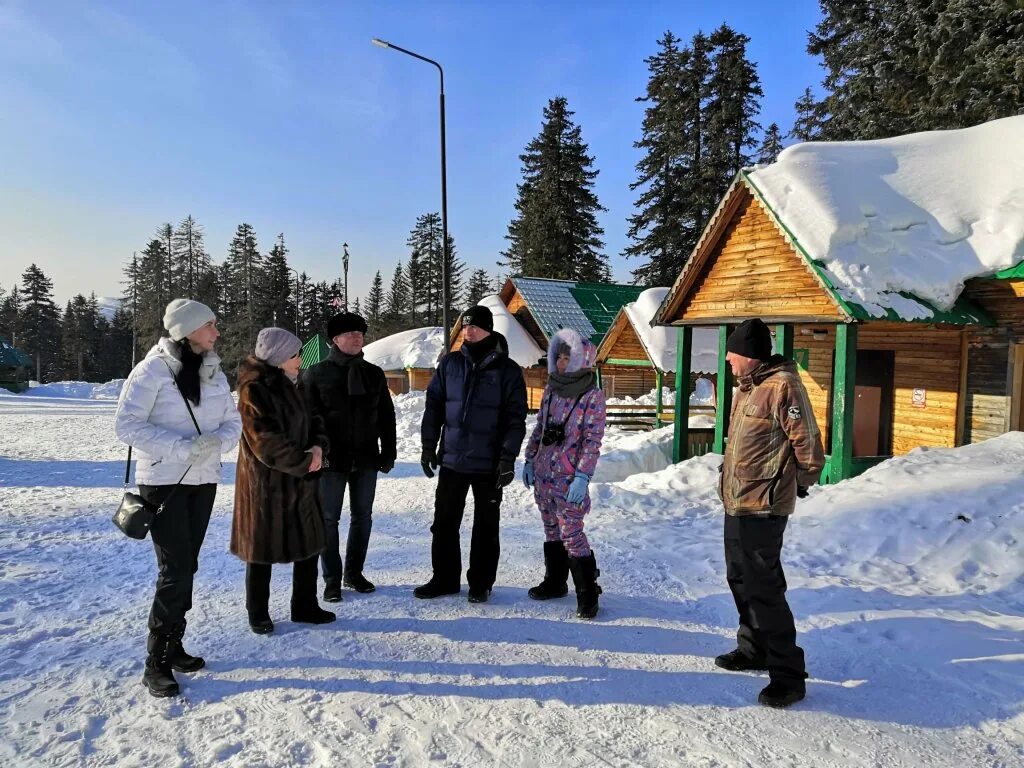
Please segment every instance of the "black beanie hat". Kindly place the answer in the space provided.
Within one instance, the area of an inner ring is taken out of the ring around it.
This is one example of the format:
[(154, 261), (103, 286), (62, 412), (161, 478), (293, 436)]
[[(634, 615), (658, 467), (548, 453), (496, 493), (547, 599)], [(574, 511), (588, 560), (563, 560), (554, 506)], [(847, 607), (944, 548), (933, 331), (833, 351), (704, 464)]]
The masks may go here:
[(763, 361), (769, 360), (773, 353), (773, 342), (769, 328), (762, 320), (755, 318), (743, 322), (732, 331), (727, 340), (726, 348), (728, 352), (732, 352), (746, 357)]
[(472, 325), (488, 332), (493, 332), (493, 316), (491, 311), (487, 306), (478, 305), (468, 309), (463, 313), (462, 318), (463, 326), (468, 325)]
[(332, 339), (340, 334), (356, 331), (366, 334), (368, 330), (367, 324), (363, 317), (357, 314), (348, 312), (343, 312), (337, 314), (330, 318), (327, 325), (328, 338)]

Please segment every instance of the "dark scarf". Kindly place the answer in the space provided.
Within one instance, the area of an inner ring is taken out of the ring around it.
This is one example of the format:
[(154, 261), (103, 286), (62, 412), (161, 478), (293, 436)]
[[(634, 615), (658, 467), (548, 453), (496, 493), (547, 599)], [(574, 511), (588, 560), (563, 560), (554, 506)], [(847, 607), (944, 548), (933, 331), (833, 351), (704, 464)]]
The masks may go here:
[(203, 355), (194, 351), (187, 339), (178, 342), (180, 354), (181, 368), (175, 376), (175, 381), (182, 394), (196, 406), (200, 405), (201, 393), (201, 388), (199, 372), (203, 362)]
[(596, 377), (593, 369), (585, 368), (577, 371), (560, 374), (556, 371), (549, 374), (548, 384), (554, 394), (570, 399), (576, 399), (592, 389), (596, 389)]
[(334, 346), (330, 354), (330, 359), (336, 364), (347, 370), (347, 390), (349, 396), (356, 396), (365, 395), (368, 390), (366, 385), (364, 357), (362, 351), (355, 355), (349, 355)]
[(487, 337), (477, 342), (473, 343), (466, 341), (463, 345), (467, 350), (473, 362), (478, 365), (493, 351), (498, 347), (498, 338), (494, 333), (490, 333)]

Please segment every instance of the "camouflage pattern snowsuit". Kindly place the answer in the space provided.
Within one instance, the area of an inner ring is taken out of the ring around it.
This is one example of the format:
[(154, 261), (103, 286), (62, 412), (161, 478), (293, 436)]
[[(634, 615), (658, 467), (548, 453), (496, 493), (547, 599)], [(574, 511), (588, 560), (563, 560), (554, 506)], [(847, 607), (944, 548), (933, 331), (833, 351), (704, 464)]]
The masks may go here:
[[(569, 487), (577, 473), (592, 477), (595, 471), (605, 430), (606, 410), (604, 395), (597, 387), (588, 391), (578, 400), (554, 394), (550, 384), (545, 391), (536, 425), (527, 445), (525, 459), (533, 464), (535, 475), (534, 494), (542, 517), (546, 541), (562, 541), (570, 557), (586, 557), (592, 552), (583, 528), (583, 522), (591, 507), (589, 490), (580, 504), (570, 504), (566, 499)], [(596, 351), (595, 346), (571, 329), (562, 329), (551, 340), (548, 356), (549, 373), (555, 373), (559, 346), (566, 343), (570, 348), (570, 359), (566, 374), (593, 367)], [(560, 444), (542, 445), (542, 436), (545, 425), (565, 423), (565, 440)]]

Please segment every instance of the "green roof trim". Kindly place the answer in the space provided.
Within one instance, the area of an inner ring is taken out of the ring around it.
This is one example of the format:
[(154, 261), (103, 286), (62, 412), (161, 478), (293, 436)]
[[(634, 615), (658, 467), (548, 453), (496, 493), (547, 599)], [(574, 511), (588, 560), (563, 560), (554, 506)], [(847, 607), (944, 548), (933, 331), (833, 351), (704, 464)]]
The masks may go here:
[(614, 321), (617, 314), (625, 305), (636, 301), (645, 288), (636, 286), (616, 284), (578, 283), (569, 291), (594, 327), (594, 333), (590, 340), (597, 345), (603, 338)]
[(990, 276), (995, 279), (1004, 280), (1024, 278), (1024, 261), (1021, 262), (1012, 267), (999, 271)]
[[(863, 322), (878, 321), (904, 322), (929, 324), (934, 323), (993, 326), (995, 322), (985, 311), (962, 296), (957, 299), (953, 306), (948, 310), (937, 309), (932, 303), (909, 292), (901, 291), (895, 293), (906, 299), (916, 302), (932, 312), (932, 316), (923, 318), (914, 317), (908, 318), (901, 317), (893, 308), (884, 308), (885, 314), (881, 317), (871, 313), (863, 306), (843, 298), (829, 277), (822, 263), (812, 258), (793, 233), (770, 205), (746, 171), (739, 171), (741, 176), (774, 220), (785, 233), (797, 251), (814, 271), (833, 299), (850, 319)], [(1024, 277), (1024, 261), (1013, 269), (1021, 269), (1019, 276)]]
[(302, 349), (302, 360), (301, 369), (307, 369), (328, 358), (330, 351), (330, 346), (325, 337), (321, 334), (317, 334), (306, 341)]

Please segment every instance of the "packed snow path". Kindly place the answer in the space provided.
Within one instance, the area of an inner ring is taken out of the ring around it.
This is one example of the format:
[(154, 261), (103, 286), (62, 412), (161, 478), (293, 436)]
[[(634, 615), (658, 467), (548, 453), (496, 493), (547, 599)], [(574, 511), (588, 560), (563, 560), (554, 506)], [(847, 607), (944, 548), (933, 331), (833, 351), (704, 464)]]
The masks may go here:
[[(1016, 434), (963, 450), (923, 452), (888, 464), (842, 486), (817, 490), (800, 506), (787, 535), (786, 558), (791, 600), (812, 675), (806, 700), (784, 713), (755, 705), (765, 678), (715, 669), (712, 656), (732, 647), (735, 612), (722, 575), (716, 456), (598, 486), (590, 525), (604, 585), (601, 616), (590, 624), (573, 618), (573, 599), (531, 602), (525, 592), (541, 576), (541, 527), (527, 492), (516, 482), (505, 498), (500, 576), (490, 603), (471, 606), (464, 595), (427, 602), (412, 598), (412, 587), (429, 576), (429, 529), (434, 484), (419, 473), (416, 431), (421, 396), (399, 398), (400, 464), (380, 483), (367, 574), (379, 587), (371, 596), (346, 591), (336, 624), (298, 627), (287, 620), (290, 567), (275, 568), (272, 603), (276, 634), (261, 638), (248, 631), (243, 602), (243, 564), (227, 553), (234, 466), (229, 462), (204, 550), (186, 647), (209, 660), (205, 671), (180, 677), (184, 696), (174, 700), (153, 700), (141, 685), (146, 619), (155, 573), (151, 543), (127, 540), (108, 521), (119, 496), (124, 453), (112, 435), (112, 403), (0, 396), (0, 766), (295, 766), (593, 766), (1024, 766), (1024, 601), (1021, 587), (1024, 436)], [(610, 441), (609, 450), (636, 450), (634, 436)]]

